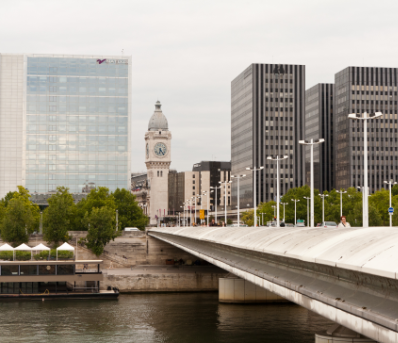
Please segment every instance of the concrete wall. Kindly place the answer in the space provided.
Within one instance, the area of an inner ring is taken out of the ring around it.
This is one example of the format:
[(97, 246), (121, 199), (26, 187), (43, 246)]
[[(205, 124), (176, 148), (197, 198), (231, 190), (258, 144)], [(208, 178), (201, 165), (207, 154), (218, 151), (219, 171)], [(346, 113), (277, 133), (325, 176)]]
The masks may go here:
[(265, 303), (288, 302), (287, 300), (269, 291), (250, 282), (240, 278), (229, 277), (225, 278), (224, 277), (219, 279), (219, 301), (223, 303)]
[[(120, 288), (119, 289), (121, 293), (148, 292), (187, 292), (210, 291), (216, 291), (218, 288), (218, 281), (220, 277), (224, 277), (226, 273), (221, 271), (212, 273), (207, 272), (204, 270), (203, 272), (169, 273), (144, 273), (132, 275), (125, 274), (123, 275), (104, 273), (104, 279), (101, 283), (101, 289), (107, 289), (108, 286)], [(201, 268), (206, 269), (206, 267)]]

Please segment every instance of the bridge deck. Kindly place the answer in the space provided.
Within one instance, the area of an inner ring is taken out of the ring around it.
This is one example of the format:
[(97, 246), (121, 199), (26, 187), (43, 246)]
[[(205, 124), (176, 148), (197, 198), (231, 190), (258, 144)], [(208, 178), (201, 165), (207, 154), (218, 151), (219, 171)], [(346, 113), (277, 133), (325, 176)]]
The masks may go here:
[(205, 227), (189, 228), (180, 228), (157, 228), (149, 231), (149, 235), (168, 242), (183, 249), (235, 274), (255, 283), (277, 294), (325, 316), (349, 328), (381, 342), (398, 342), (397, 330), (398, 302), (397, 258), (398, 254), (398, 228), (379, 227), (375, 228), (328, 229), (322, 228), (311, 229), (305, 228), (238, 228), (234, 227), (220, 228)]

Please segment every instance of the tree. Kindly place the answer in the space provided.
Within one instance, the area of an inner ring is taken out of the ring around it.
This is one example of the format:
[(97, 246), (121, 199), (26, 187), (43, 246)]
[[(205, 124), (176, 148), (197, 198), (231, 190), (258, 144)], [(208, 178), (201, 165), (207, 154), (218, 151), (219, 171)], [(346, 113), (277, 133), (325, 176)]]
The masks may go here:
[(76, 215), (76, 207), (72, 196), (69, 192), (69, 189), (65, 187), (57, 187), (57, 192), (48, 199), (49, 206), (44, 210), (43, 219), (44, 239), (49, 243), (54, 242), (56, 245), (59, 242), (67, 242), (70, 238), (67, 231), (71, 229), (71, 224), (74, 220)]
[(21, 197), (16, 197), (8, 201), (8, 205), (6, 209), (4, 217), (1, 224), (1, 235), (3, 240), (11, 243), (15, 246), (19, 245), (23, 243), (27, 243), (29, 239), (28, 232), (32, 232), (32, 226), (34, 222), (34, 217), (30, 208)]
[(253, 226), (254, 218), (253, 219), (254, 213), (254, 211), (253, 210), (250, 210), (242, 212), (241, 216), (240, 220), (241, 219), (243, 223), (249, 226)]
[(74, 222), (72, 226), (75, 230), (86, 231), (89, 229), (85, 224), (84, 220), (86, 213), (90, 214), (94, 208), (98, 209), (104, 207), (108, 208), (112, 210), (115, 217), (116, 213), (116, 207), (115, 200), (113, 196), (106, 187), (98, 187), (90, 192), (85, 199), (82, 199), (77, 205), (77, 215)]
[(28, 241), (29, 237), (28, 234), (38, 229), (40, 217), (40, 211), (39, 207), (31, 202), (29, 191), (22, 186), (18, 186), (18, 191), (14, 192), (9, 192), (3, 200), (2, 198), (2, 204), (0, 207), (0, 219), (1, 235), (3, 240), (17, 245)]
[(117, 234), (115, 228), (115, 215), (113, 210), (106, 206), (99, 208), (93, 208), (90, 213), (86, 212), (84, 219), (84, 223), (88, 228), (88, 232), (85, 243), (87, 247), (91, 250), (98, 256), (102, 254), (105, 246), (112, 238), (113, 241)]
[(147, 216), (143, 213), (142, 209), (138, 206), (138, 202), (136, 200), (136, 196), (129, 191), (125, 189), (121, 189), (117, 188), (112, 194), (114, 198), (116, 208), (118, 211), (118, 216), (119, 228), (123, 230), (126, 227), (136, 227), (142, 230), (144, 230), (147, 225), (149, 220)]

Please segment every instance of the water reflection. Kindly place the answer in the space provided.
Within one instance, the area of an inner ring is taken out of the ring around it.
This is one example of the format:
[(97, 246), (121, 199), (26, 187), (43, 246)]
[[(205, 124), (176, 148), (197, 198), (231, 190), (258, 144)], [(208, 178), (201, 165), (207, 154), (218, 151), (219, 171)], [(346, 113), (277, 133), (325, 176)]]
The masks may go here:
[(190, 342), (199, 343), (226, 342), (231, 343), (240, 342), (290, 342), (314, 342), (314, 332), (330, 327), (333, 323), (298, 306), (289, 304), (275, 305), (241, 305), (219, 304), (216, 293), (196, 294), (151, 294), (123, 295), (116, 301), (75, 300), (69, 301), (59, 300), (40, 302), (36, 301), (6, 302), (0, 303), (0, 318), (1, 342), (124, 342), (158, 342), (171, 343)]

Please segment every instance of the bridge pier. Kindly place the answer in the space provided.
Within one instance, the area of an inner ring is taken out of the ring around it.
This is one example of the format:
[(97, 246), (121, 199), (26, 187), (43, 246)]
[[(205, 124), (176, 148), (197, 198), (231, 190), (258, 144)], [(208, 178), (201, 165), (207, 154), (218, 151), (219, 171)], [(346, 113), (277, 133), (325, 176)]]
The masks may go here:
[(326, 331), (315, 334), (315, 343), (343, 343), (347, 342), (369, 343), (377, 343), (374, 340), (367, 338), (360, 334), (342, 326), (337, 324), (330, 328)]
[(271, 292), (248, 281), (238, 277), (232, 274), (228, 274), (225, 278), (219, 278), (219, 302), (224, 303), (278, 303), (289, 302), (289, 301)]

